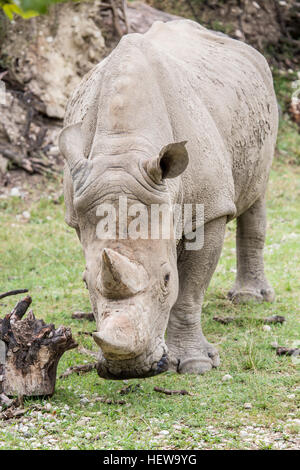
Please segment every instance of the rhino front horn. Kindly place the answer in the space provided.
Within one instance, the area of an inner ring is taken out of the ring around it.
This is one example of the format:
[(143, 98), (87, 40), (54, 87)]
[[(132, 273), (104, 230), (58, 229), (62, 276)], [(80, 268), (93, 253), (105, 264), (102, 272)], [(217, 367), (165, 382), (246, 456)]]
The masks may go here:
[(134, 263), (124, 256), (111, 249), (104, 249), (102, 255), (101, 271), (99, 278), (99, 289), (103, 295), (109, 298), (123, 298), (132, 296), (144, 290), (148, 284), (149, 280), (147, 273), (143, 267), (143, 266)]

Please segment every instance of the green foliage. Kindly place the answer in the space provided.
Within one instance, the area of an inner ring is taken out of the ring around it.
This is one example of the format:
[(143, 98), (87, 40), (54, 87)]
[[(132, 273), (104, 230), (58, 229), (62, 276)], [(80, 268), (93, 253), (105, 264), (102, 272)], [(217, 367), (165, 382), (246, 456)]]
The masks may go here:
[(300, 134), (298, 125), (292, 121), (290, 114), (288, 113), (292, 94), (295, 90), (293, 86), (297, 79), (297, 74), (294, 72), (287, 72), (276, 69), (273, 71), (274, 85), (277, 98), (280, 105), (282, 114), (279, 125), (277, 144), (277, 154), (282, 161), (295, 164), (300, 165)]
[(33, 17), (42, 14), (47, 13), (49, 6), (56, 3), (61, 3), (65, 0), (0, 0), (0, 6), (3, 10), (7, 17), (11, 20), (13, 19), (14, 15), (18, 15), (25, 19)]

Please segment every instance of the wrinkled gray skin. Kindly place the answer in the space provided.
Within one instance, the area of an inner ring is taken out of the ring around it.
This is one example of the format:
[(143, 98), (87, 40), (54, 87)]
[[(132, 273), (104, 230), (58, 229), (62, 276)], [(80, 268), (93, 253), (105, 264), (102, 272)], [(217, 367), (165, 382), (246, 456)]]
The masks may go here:
[[(270, 70), (263, 56), (246, 44), (214, 34), (188, 19), (166, 23), (156, 22), (145, 35), (131, 34), (124, 36), (114, 51), (85, 77), (68, 104), (64, 129), (60, 137), (60, 149), (67, 162), (64, 179), (67, 223), (76, 230), (83, 247), (86, 263), (84, 278), (88, 288), (97, 326), (94, 338), (101, 349), (98, 372), (101, 377), (112, 378), (147, 377), (169, 369), (184, 373), (202, 373), (220, 364), (218, 352), (203, 336), (200, 319), (203, 297), (217, 264), (223, 244), (226, 222), (237, 217), (237, 275), (235, 284), (229, 295), (234, 302), (241, 302), (249, 299), (273, 301), (274, 293), (264, 275), (263, 254), (266, 222), (265, 211), (265, 192), (276, 140), (278, 113)], [(120, 195), (127, 195), (132, 202), (140, 202), (148, 206), (154, 203), (197, 203), (205, 205), (204, 247), (197, 251), (186, 251), (184, 240), (102, 240), (96, 237), (96, 206), (104, 202), (116, 203)]]

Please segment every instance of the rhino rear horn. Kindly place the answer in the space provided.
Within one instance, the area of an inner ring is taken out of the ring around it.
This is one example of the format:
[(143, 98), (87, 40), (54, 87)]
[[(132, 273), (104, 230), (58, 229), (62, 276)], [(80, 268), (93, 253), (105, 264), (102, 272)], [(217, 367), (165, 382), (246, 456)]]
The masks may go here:
[(132, 296), (145, 289), (149, 281), (148, 275), (143, 266), (134, 263), (124, 256), (109, 248), (103, 250), (102, 257), (101, 270), (99, 278), (99, 289), (103, 295), (109, 298), (119, 298)]

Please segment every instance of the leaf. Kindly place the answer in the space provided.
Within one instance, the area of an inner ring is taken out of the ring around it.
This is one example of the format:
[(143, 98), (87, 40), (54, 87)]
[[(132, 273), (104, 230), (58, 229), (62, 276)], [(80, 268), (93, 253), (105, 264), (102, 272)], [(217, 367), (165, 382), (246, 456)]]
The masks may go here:
[(7, 17), (12, 21), (15, 13), (25, 19), (27, 19), (33, 17), (38, 16), (39, 13), (37, 11), (31, 10), (24, 11), (17, 5), (13, 3), (9, 4), (6, 4), (2, 6), (3, 10)]

